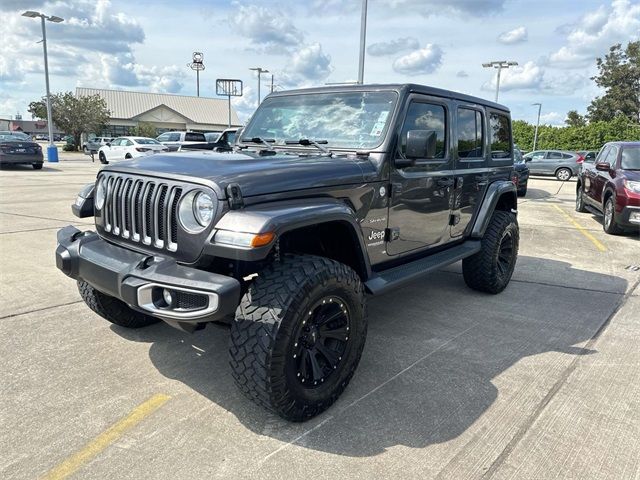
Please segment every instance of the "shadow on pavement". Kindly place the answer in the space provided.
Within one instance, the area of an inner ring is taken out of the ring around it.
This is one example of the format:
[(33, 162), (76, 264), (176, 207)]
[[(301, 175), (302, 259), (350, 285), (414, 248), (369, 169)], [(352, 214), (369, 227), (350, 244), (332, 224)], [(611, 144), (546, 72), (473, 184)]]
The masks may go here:
[[(288, 423), (246, 400), (233, 385), (227, 361), (228, 332), (223, 328), (207, 328), (189, 336), (162, 324), (140, 330), (127, 330), (113, 326), (113, 331), (132, 341), (150, 343), (150, 359), (163, 375), (182, 382), (211, 401), (234, 414), (246, 428), (258, 434), (289, 442), (329, 417), (334, 417), (319, 429), (304, 437), (298, 444), (306, 448), (353, 457), (372, 456), (396, 445), (418, 448), (448, 441), (462, 434), (492, 406), (499, 394), (494, 382), (500, 376), (502, 402), (515, 402), (519, 392), (529, 388), (543, 396), (576, 355), (598, 354), (578, 345), (591, 339), (615, 308), (627, 286), (623, 278), (573, 269), (565, 262), (522, 256), (521, 260), (527, 276), (512, 284), (501, 294), (493, 297), (467, 289), (459, 272), (444, 271), (383, 296), (369, 299), (369, 334), (362, 361), (349, 387), (338, 402), (324, 414), (304, 424)], [(535, 272), (545, 272), (544, 278), (562, 278), (570, 270), (577, 277), (607, 293), (543, 284)], [(517, 363), (529, 356), (555, 352), (540, 359), (537, 367), (518, 367)], [(393, 378), (416, 361), (415, 367)], [(553, 368), (559, 373), (550, 376), (545, 373)]]

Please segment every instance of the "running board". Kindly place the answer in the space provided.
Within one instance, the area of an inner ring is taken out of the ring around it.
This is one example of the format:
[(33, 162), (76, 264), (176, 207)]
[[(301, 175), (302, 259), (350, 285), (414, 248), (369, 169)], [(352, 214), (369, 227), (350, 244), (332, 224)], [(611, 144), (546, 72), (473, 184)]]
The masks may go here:
[(365, 283), (367, 290), (372, 294), (377, 295), (400, 286), (474, 254), (481, 250), (481, 242), (478, 240), (471, 240), (459, 245), (414, 261), (376, 273)]
[(603, 213), (601, 212), (596, 208), (590, 205), (586, 205), (585, 203), (584, 207), (588, 212), (600, 217), (603, 217)]

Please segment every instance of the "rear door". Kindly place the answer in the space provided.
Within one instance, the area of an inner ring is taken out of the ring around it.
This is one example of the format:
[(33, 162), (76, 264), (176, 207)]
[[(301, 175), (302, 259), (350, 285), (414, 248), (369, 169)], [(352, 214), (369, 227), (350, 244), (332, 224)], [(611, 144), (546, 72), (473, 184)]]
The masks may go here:
[(487, 146), (486, 137), (486, 115), (483, 107), (478, 105), (456, 102), (454, 147), (455, 169), (452, 204), (450, 236), (455, 238), (463, 235), (465, 229), (471, 220), (489, 182)]
[(557, 151), (548, 151), (542, 163), (543, 169), (542, 173), (547, 175), (551, 175), (555, 174), (556, 169), (562, 165), (565, 161), (562, 153)]
[(544, 172), (544, 168), (543, 164), (545, 155), (546, 155), (546, 151), (535, 151), (526, 155), (524, 159), (531, 159), (527, 163), (532, 174), (540, 174)]

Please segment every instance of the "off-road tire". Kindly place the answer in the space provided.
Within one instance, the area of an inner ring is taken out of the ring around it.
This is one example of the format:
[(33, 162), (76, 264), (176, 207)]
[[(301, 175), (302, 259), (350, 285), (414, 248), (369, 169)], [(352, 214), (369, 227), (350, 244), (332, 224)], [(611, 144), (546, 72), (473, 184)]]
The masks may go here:
[[(364, 288), (357, 274), (348, 266), (323, 257), (287, 254), (280, 260), (273, 263), (256, 277), (241, 300), (231, 327), (229, 354), (232, 374), (237, 386), (249, 399), (291, 421), (305, 421), (317, 415), (334, 403), (347, 386), (357, 367), (364, 347), (367, 329)], [(300, 341), (299, 336), (313, 306), (331, 296), (342, 298), (348, 314), (349, 335), (345, 342), (345, 349), (341, 360), (320, 384), (315, 386), (301, 384), (294, 355)]]
[(104, 153), (103, 152), (99, 152), (98, 156), (101, 163), (104, 164), (108, 164), (108, 162)]
[(143, 314), (132, 309), (120, 300), (105, 294), (97, 290), (86, 282), (78, 280), (78, 289), (82, 298), (90, 309), (110, 322), (119, 326), (127, 328), (139, 328), (151, 325), (160, 321), (159, 319)]
[[(495, 211), (481, 241), (481, 251), (464, 259), (462, 263), (463, 275), (466, 284), (472, 289), (493, 294), (499, 293), (505, 289), (509, 282), (516, 264), (519, 241), (519, 228), (516, 217), (513, 213), (502, 211)], [(504, 248), (505, 242), (511, 245), (509, 252)]]
[(585, 207), (584, 196), (584, 189), (582, 185), (579, 185), (576, 191), (576, 198), (575, 211), (580, 213), (584, 213), (588, 211)]
[(555, 173), (556, 178), (560, 181), (566, 181), (570, 180), (573, 175), (572, 171), (568, 168), (559, 168)]
[[(603, 213), (603, 229), (607, 234), (616, 235), (622, 234), (624, 230), (618, 224), (616, 220), (615, 203), (615, 198), (613, 194), (606, 199), (604, 206)], [(611, 217), (608, 221), (608, 213), (607, 213), (609, 209), (612, 209), (611, 213)]]
[(32, 166), (34, 170), (41, 170), (43, 167), (43, 163), (33, 163)]

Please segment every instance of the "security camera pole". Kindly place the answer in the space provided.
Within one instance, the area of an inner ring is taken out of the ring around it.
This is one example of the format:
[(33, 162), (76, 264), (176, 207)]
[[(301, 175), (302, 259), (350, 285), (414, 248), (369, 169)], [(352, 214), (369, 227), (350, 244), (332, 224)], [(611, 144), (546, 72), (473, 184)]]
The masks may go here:
[(483, 63), (482, 66), (485, 68), (497, 68), (497, 82), (496, 89), (495, 102), (498, 102), (499, 91), (501, 74), (501, 69), (507, 69), (512, 66), (516, 66), (519, 64), (514, 61), (492, 61), (487, 63)]
[(536, 125), (534, 137), (533, 147), (533, 151), (537, 150), (536, 149), (538, 133), (539, 123), (540, 123), (541, 103), (533, 103), (532, 106), (538, 106), (537, 122)]
[(197, 81), (197, 95), (199, 98), (199, 72), (205, 69), (203, 62), (203, 52), (193, 52), (192, 63), (187, 64), (192, 70), (196, 71)]
[(250, 68), (250, 70), (259, 72), (258, 73), (258, 87), (257, 94), (258, 92), (257, 106), (259, 106), (261, 101), (260, 89), (261, 83), (261, 74), (264, 73), (269, 73), (269, 71), (260, 67), (253, 67), (255, 68)]
[(39, 12), (31, 11), (26, 11), (21, 15), (30, 18), (41, 17), (42, 32), (43, 38), (44, 64), (46, 84), (46, 96), (47, 118), (49, 140), (49, 144), (47, 148), (47, 158), (48, 162), (58, 162), (58, 152), (53, 140), (53, 126), (51, 108), (51, 100), (49, 80), (46, 32), (45, 20), (55, 23), (60, 23), (65, 20), (56, 16), (47, 16)]

